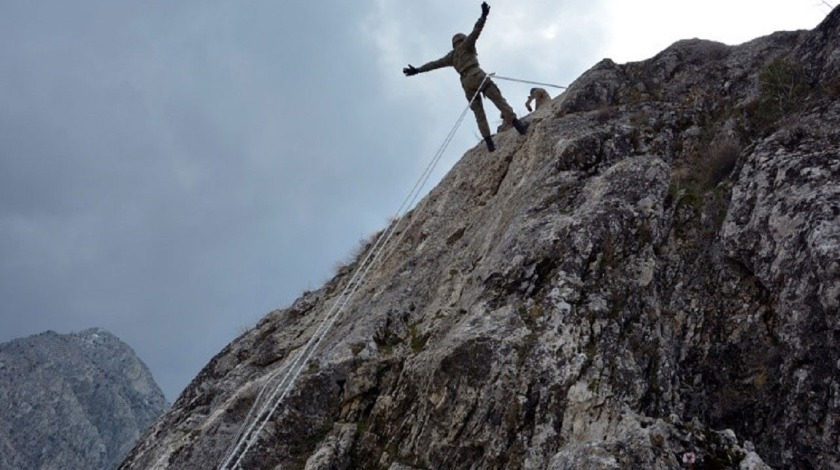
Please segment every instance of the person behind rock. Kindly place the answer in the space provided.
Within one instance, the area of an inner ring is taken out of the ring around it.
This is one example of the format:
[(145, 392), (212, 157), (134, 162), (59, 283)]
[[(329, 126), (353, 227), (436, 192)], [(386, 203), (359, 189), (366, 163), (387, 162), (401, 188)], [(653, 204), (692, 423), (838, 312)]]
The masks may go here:
[(407, 76), (412, 76), (422, 72), (426, 72), (440, 68), (451, 66), (459, 73), (462, 86), (468, 101), (475, 97), (470, 106), (474, 114), (481, 134), (490, 152), (495, 151), (495, 146), (491, 136), (489, 127), (479, 92), (479, 87), (486, 98), (490, 99), (501, 112), (504, 120), (510, 121), (520, 134), (525, 134), (528, 125), (518, 120), (513, 110), (504, 98), (495, 83), (489, 79), (481, 68), (477, 57), (476, 42), (485, 24), (490, 8), (484, 1), (481, 6), (482, 12), (471, 33), (467, 36), (460, 32), (452, 37), (452, 50), (440, 59), (429, 62), (417, 68), (409, 64), (402, 72)]
[[(537, 110), (546, 105), (550, 102), (551, 98), (549, 94), (545, 89), (541, 88), (533, 88), (530, 90), (530, 94), (525, 104), (526, 108), (530, 112)], [(531, 102), (535, 100), (535, 109), (531, 109)]]

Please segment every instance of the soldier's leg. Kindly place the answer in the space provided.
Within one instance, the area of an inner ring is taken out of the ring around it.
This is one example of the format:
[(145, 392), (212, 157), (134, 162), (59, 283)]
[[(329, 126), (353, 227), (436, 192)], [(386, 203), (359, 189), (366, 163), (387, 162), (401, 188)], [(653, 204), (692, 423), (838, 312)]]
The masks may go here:
[(494, 82), (488, 80), (484, 88), (483, 94), (492, 101), (502, 114), (503, 121), (512, 122), (516, 119), (516, 115), (511, 106), (510, 106), (502, 95), (500, 90)]
[(470, 107), (474, 114), (480, 132), (486, 144), (489, 151), (492, 152), (495, 150), (495, 145), (491, 136), (489, 127), (483, 106), (480, 94), (476, 94), (477, 84), (474, 88), (470, 86), (464, 85), (464, 90), (467, 100), (472, 100)]
[[(490, 129), (483, 106), (482, 99), (479, 94), (472, 102), (470, 106), (474, 114), (481, 136), (485, 139), (491, 135)], [(468, 99), (472, 98), (473, 94), (468, 93)]]
[(523, 135), (527, 132), (528, 124), (517, 119), (514, 111), (506, 101), (497, 86), (492, 82), (485, 85), (484, 92), (485, 96), (489, 98), (496, 106), (500, 110), (505, 121), (510, 121), (519, 134)]

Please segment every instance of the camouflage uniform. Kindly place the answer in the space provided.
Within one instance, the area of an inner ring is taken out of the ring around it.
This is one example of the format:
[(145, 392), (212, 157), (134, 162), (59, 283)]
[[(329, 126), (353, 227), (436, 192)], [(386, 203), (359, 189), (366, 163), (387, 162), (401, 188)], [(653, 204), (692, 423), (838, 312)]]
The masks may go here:
[(526, 107), (529, 112), (533, 111), (530, 105), (532, 101), (536, 101), (535, 106), (536, 111), (550, 102), (551, 98), (547, 91), (542, 88), (533, 88), (530, 90), (530, 94), (525, 104)]
[[(485, 24), (489, 7), (485, 3), (482, 7), (483, 12), (469, 35), (457, 34), (452, 38), (453, 49), (442, 58), (429, 62), (418, 68), (410, 66), (403, 71), (408, 75), (413, 75), (417, 73), (426, 72), (440, 68), (451, 66), (459, 73), (462, 86), (467, 100), (471, 100), (483, 81), (484, 85), (481, 92), (486, 98), (490, 99), (501, 112), (504, 121), (515, 123), (517, 130), (528, 128), (525, 124), (519, 122), (514, 111), (504, 98), (495, 83), (489, 79), (485, 80), (486, 74), (481, 68), (477, 57), (476, 42)], [(480, 94), (472, 101), (471, 108), (475, 116), (482, 137), (487, 140), (491, 134)]]
[(503, 114), (499, 116), (502, 121), (502, 122), (497, 128), (497, 133), (499, 133), (507, 130), (513, 128), (513, 123), (511, 120), (507, 120), (504, 118), (504, 114)]

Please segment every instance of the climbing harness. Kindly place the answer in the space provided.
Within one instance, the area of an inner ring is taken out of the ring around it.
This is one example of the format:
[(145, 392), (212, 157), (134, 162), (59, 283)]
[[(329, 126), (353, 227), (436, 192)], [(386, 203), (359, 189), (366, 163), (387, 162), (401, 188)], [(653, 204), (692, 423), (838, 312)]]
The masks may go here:
[[(234, 470), (239, 468), (246, 455), (259, 438), (261, 432), (285, 398), (303, 369), (354, 295), (363, 283), (368, 273), (380, 258), (385, 248), (405, 218), (408, 209), (414, 205), (422, 190), (456, 133), (472, 103), (476, 100), (486, 81), (496, 75), (492, 73), (485, 76), (482, 82), (440, 147), (398, 210), (394, 222), (378, 238), (358, 267), (316, 330), (303, 348), (299, 350), (293, 361), (280, 380), (276, 381), (283, 369), (279, 369), (270, 375), (261, 389), (238, 434), (235, 442), (218, 468), (220, 470)], [(395, 245), (396, 248), (408, 230), (404, 230)], [(268, 390), (272, 392), (265, 397)]]

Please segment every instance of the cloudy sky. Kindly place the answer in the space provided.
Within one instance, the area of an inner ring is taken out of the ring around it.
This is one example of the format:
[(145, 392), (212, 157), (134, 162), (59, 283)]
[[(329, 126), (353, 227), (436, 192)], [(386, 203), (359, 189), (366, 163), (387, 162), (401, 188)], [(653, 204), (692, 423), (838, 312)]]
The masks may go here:
[[(419, 3), (399, 0), (283, 2), (262, 0), (151, 0), (142, 2), (83, 0), (1, 0), (0, 5), (0, 342), (49, 330), (65, 333), (99, 325), (113, 332), (137, 350), (171, 401), (214, 354), (268, 311), (290, 304), (303, 290), (318, 288), (362, 239), (381, 228), (398, 207), (466, 105), (452, 69), (406, 78), (400, 72), (407, 62), (418, 66), (447, 52), (452, 33), (470, 30), (480, 12), (479, 1), (427, 0)], [(739, 0), (692, 2), (673, 0), (497, 0), (478, 45), (485, 71), (531, 80), (567, 84), (605, 56), (621, 63), (650, 57), (678, 39), (698, 37), (736, 44), (776, 30), (813, 28), (837, 1), (803, 0)], [(432, 185), (479, 137), (469, 115), (432, 178)], [(529, 85), (498, 82), (517, 112), (523, 113)]]

